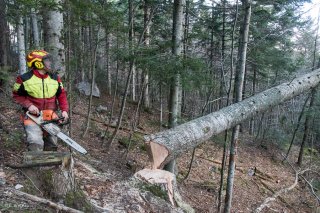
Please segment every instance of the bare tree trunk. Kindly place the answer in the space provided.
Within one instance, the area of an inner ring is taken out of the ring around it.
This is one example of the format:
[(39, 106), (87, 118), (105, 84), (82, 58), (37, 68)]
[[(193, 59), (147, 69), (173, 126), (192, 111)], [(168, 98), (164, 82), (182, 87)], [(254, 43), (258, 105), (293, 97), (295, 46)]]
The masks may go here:
[[(234, 57), (233, 59), (234, 51), (234, 39), (237, 21), (238, 19), (238, 0), (236, 2), (236, 8), (235, 15), (232, 28), (231, 42), (230, 67), (230, 76), (229, 87), (227, 91), (227, 101), (226, 106), (230, 106), (229, 105), (231, 101), (230, 96), (231, 98), (231, 92), (234, 67)], [(224, 143), (221, 169), (220, 176), (220, 182), (218, 200), (218, 212), (220, 213), (222, 209), (221, 210), (222, 199), (224, 180), (224, 175), (226, 164), (227, 159), (228, 141), (228, 132), (226, 129), (225, 134), (225, 139)]]
[[(109, 126), (111, 126), (111, 124), (113, 116), (115, 101), (117, 95), (118, 85), (119, 68), (119, 61), (117, 58), (116, 65), (116, 71), (115, 86), (113, 95), (112, 99), (111, 110), (109, 118), (109, 122), (108, 122), (109, 124), (106, 129), (103, 136), (102, 141), (102, 146), (104, 146), (106, 141), (108, 130)], [(117, 37), (117, 48), (119, 48), (119, 42)]]
[(32, 28), (33, 36), (34, 48), (40, 48), (40, 40), (38, 24), (38, 20), (36, 15), (35, 10), (34, 8), (31, 8), (31, 16)]
[(285, 161), (288, 157), (290, 152), (295, 139), (296, 133), (298, 132), (300, 125), (301, 120), (304, 114), (304, 112), (306, 108), (306, 106), (310, 97), (311, 97), (311, 93), (306, 99), (303, 106), (299, 116), (298, 119), (296, 127), (294, 130), (291, 140), (287, 153), (284, 159)]
[(300, 148), (297, 164), (301, 167), (303, 159), (304, 149), (305, 145), (308, 140), (310, 132), (311, 124), (312, 119), (314, 115), (313, 114), (316, 94), (316, 88), (313, 88), (311, 92), (311, 94), (310, 103), (308, 109), (309, 107), (309, 112), (307, 113), (304, 125), (304, 132), (303, 137)]
[(82, 137), (84, 137), (86, 134), (90, 126), (90, 122), (91, 112), (93, 91), (95, 83), (95, 75), (97, 52), (99, 41), (100, 31), (100, 27), (99, 25), (97, 32), (97, 36), (95, 41), (95, 45), (91, 52), (92, 57), (90, 57), (91, 61), (91, 69), (90, 67), (91, 73), (91, 88), (90, 93), (88, 110), (87, 115), (86, 129), (85, 130)]
[[(253, 68), (254, 75), (253, 73), (252, 91), (252, 94), (255, 95), (256, 91), (256, 87), (257, 75), (257, 71), (255, 65)], [(250, 121), (249, 126), (249, 133), (250, 135), (254, 135), (255, 121), (255, 120), (253, 117)]]
[(68, 25), (67, 34), (67, 46), (66, 61), (67, 83), (68, 81), (67, 88), (68, 93), (69, 113), (69, 124), (68, 126), (69, 134), (72, 138), (73, 134), (73, 128), (72, 130), (73, 124), (73, 119), (72, 121), (73, 113), (72, 111), (73, 107), (73, 102), (72, 81), (73, 83), (71, 68), (71, 54), (72, 38), (74, 38), (74, 32), (75, 30), (72, 24), (71, 23), (71, 13), (70, 2), (68, 2), (67, 5), (67, 15), (66, 13), (67, 19), (67, 27)]
[(79, 40), (81, 44), (80, 52), (79, 56), (80, 60), (80, 67), (79, 65), (80, 71), (80, 81), (84, 81), (86, 80), (85, 75), (85, 65), (84, 60), (86, 56), (85, 54), (87, 53), (85, 52), (86, 46), (86, 39), (85, 39), (88, 33), (87, 32), (87, 28), (85, 27), (81, 27), (79, 31), (82, 34), (79, 36)]
[[(305, 120), (305, 124), (304, 133), (300, 149), (299, 153), (298, 162), (297, 162), (300, 167), (301, 167), (303, 159), (303, 156), (305, 144), (309, 137), (311, 121), (313, 116), (313, 108), (315, 103), (316, 93), (316, 88), (313, 88), (311, 92), (311, 96), (309, 108), (309, 114), (308, 112)], [(316, 61), (317, 43), (318, 38), (319, 26), (320, 15), (318, 14), (317, 32), (316, 35), (314, 43), (313, 62), (312, 66), (312, 70), (316, 69), (315, 68)]]
[(110, 48), (110, 35), (107, 28), (105, 29), (106, 33), (106, 46), (105, 51), (106, 57), (105, 55), (106, 59), (106, 63), (105, 67), (106, 65), (107, 78), (107, 82), (108, 94), (111, 95), (112, 93), (112, 87), (111, 74), (111, 70), (109, 66), (110, 60), (109, 52)]
[[(151, 11), (150, 4), (149, 0), (145, 0), (144, 3), (144, 23), (145, 31), (144, 42), (146, 47), (149, 47), (150, 43), (150, 24), (148, 24), (148, 20), (150, 20), (150, 13)], [(144, 107), (149, 108), (150, 106), (149, 87), (149, 75), (148, 70), (144, 70), (144, 79), (145, 85), (144, 96), (143, 100), (145, 101), (143, 103)]]
[[(129, 10), (129, 50), (131, 54), (131, 57), (133, 57), (134, 53), (134, 13), (133, 0), (128, 0)], [(132, 83), (131, 90), (131, 96), (133, 101), (137, 100), (136, 99), (136, 77), (135, 62), (134, 64), (133, 59), (134, 58), (130, 59), (130, 69), (132, 73), (132, 77), (131, 82)]]
[(30, 44), (32, 44), (31, 32), (30, 21), (30, 17), (25, 15), (26, 16), (23, 16), (24, 25), (24, 29), (25, 45), (25, 49), (28, 50), (30, 49)]
[(131, 128), (129, 138), (129, 143), (127, 149), (126, 156), (126, 160), (131, 147), (132, 137), (136, 131), (137, 124), (138, 122), (138, 118), (140, 107), (143, 97), (143, 95), (145, 87), (145, 82), (142, 82), (141, 92), (140, 93), (138, 103), (135, 112), (133, 116), (133, 118), (131, 122)]
[[(243, 22), (243, 24), (240, 35), (239, 55), (238, 58), (239, 59), (235, 79), (235, 85), (234, 89), (235, 93), (235, 103), (242, 102), (243, 92), (244, 80), (246, 64), (246, 56), (249, 34), (249, 28), (251, 13), (251, 2), (247, 0), (242, 0), (243, 8), (245, 15)], [(224, 212), (229, 213), (231, 210), (231, 205), (233, 190), (233, 186), (235, 171), (235, 166), (237, 151), (238, 138), (240, 127), (239, 123), (237, 126), (233, 128), (231, 141), (230, 148), (230, 153), (228, 173), (227, 186), (226, 192)]]
[(23, 18), (21, 17), (19, 17), (19, 19), (17, 27), (17, 36), (18, 42), (19, 60), (19, 73), (22, 74), (26, 72), (27, 71), (25, 59), (26, 58), (25, 47), (24, 26), (23, 28)]
[[(224, 72), (225, 54), (225, 31), (226, 13), (226, 0), (223, 0), (222, 3), (222, 8), (223, 12), (222, 17), (222, 29), (221, 46), (221, 60), (220, 77), (220, 83), (219, 94), (220, 98), (224, 96), (224, 85), (226, 84), (224, 76)], [(223, 107), (223, 101), (221, 98), (218, 103), (218, 109), (224, 108)]]
[(7, 24), (6, 15), (6, 11), (5, 2), (4, 0), (0, 0), (0, 5), (2, 5), (0, 8), (0, 67), (8, 65), (8, 45), (7, 40), (9, 40), (9, 29)]
[[(183, 41), (183, 30), (182, 26), (183, 20), (183, 8), (185, 5), (185, 0), (174, 0), (173, 23), (172, 42), (173, 40), (172, 54), (178, 58), (181, 54)], [(172, 80), (170, 91), (169, 117), (169, 127), (172, 128), (176, 127), (178, 125), (177, 120), (178, 122), (178, 115), (180, 114), (179, 103), (179, 94), (181, 85), (180, 78), (180, 72), (177, 72)], [(171, 160), (173, 161), (168, 162), (164, 169), (173, 173), (174, 173), (175, 164), (175, 160)]]
[[(47, 12), (48, 14), (48, 18), (47, 23), (44, 24), (48, 26), (47, 31), (48, 29), (47, 35), (46, 48), (45, 48), (53, 57), (54, 58), (53, 63), (54, 70), (59, 72), (59, 75), (62, 77), (65, 73), (65, 50), (64, 45), (62, 42), (63, 18), (63, 14), (60, 10), (56, 9), (57, 10), (51, 10)], [(60, 9), (62, 6), (62, 0), (54, 0), (54, 2)]]
[[(124, 113), (125, 103), (126, 105), (126, 100), (128, 93), (130, 84), (130, 80), (132, 76), (133, 72), (132, 68), (134, 67), (132, 66), (130, 66), (130, 68), (126, 83), (124, 95), (122, 99), (120, 111), (118, 118), (117, 126), (114, 131), (111, 137), (106, 145), (107, 145), (107, 148), (109, 148), (116, 136), (119, 129), (121, 125), (122, 119)], [(137, 47), (138, 48), (142, 42), (144, 35), (145, 31), (145, 27), (139, 39)], [(135, 58), (133, 58), (132, 64), (135, 64)], [(151, 17), (153, 16), (153, 12), (156, 10), (153, 10), (152, 13)], [(149, 19), (149, 23), (151, 20), (152, 19)], [(103, 145), (105, 144), (104, 142)]]

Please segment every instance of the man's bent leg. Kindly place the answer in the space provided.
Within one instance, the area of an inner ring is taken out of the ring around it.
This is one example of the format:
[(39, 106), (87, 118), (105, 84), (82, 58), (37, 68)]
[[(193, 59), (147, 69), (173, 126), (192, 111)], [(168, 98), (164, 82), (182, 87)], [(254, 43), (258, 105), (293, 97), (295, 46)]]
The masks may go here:
[(27, 136), (28, 150), (31, 151), (43, 151), (44, 143), (43, 138), (43, 134), (42, 130), (37, 124), (33, 123), (28, 123), (27, 126), (25, 122), (25, 129)]

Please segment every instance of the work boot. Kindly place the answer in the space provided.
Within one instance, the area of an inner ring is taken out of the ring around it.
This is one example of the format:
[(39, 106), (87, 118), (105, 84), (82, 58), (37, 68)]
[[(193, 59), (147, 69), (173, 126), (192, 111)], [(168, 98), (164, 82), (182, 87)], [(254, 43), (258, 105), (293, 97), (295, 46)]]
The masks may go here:
[(57, 151), (58, 148), (57, 143), (57, 138), (52, 136), (47, 136), (49, 137), (45, 137), (44, 140), (44, 151)]
[(54, 145), (48, 145), (44, 147), (44, 151), (57, 151), (58, 147)]
[(28, 151), (43, 151), (43, 146), (39, 144), (31, 143), (28, 145)]

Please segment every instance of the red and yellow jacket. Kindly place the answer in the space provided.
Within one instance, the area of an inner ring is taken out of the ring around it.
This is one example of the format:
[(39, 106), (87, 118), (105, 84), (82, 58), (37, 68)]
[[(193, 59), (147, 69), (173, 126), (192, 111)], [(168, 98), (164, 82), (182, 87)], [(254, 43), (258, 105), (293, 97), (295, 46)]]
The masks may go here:
[(18, 104), (22, 105), (24, 109), (28, 109), (31, 105), (35, 105), (39, 110), (47, 110), (45, 109), (58, 110), (57, 100), (59, 104), (59, 108), (63, 111), (68, 111), (69, 106), (67, 101), (66, 92), (63, 87), (60, 77), (56, 74), (48, 74), (42, 75), (35, 69), (28, 72), (17, 77), (13, 90), (13, 98)]

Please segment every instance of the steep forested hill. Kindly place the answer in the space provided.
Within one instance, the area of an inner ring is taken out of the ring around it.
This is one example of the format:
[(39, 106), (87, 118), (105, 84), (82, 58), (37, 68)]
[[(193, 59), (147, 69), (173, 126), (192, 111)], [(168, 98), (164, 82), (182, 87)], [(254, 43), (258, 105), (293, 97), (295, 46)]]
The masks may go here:
[[(94, 113), (91, 129), (86, 137), (82, 138), (85, 120), (84, 112), (87, 105), (84, 97), (79, 97), (75, 99), (75, 106), (73, 110), (72, 125), (73, 138), (87, 149), (89, 153), (86, 157), (75, 154), (75, 175), (78, 186), (85, 196), (77, 196), (78, 201), (71, 201), (67, 198), (62, 202), (71, 207), (86, 211), (98, 211), (97, 207), (90, 207), (89, 202), (84, 202), (85, 198), (90, 199), (98, 206), (102, 207), (111, 212), (157, 212), (182, 211), (172, 207), (165, 193), (158, 189), (143, 187), (138, 187), (132, 178), (134, 173), (151, 165), (147, 156), (142, 136), (158, 131), (158, 112), (154, 110), (142, 111), (140, 116), (139, 129), (133, 136), (129, 152), (128, 148), (128, 138), (130, 131), (130, 120), (136, 106), (134, 103), (128, 105), (128, 115), (124, 120), (124, 125), (117, 139), (107, 152), (101, 145), (101, 134), (107, 129), (103, 121), (107, 114), (99, 112)], [(293, 185), (295, 181), (295, 172), (287, 162), (283, 162), (283, 150), (267, 139), (259, 140), (243, 132), (239, 142), (239, 151), (237, 161), (234, 190), (234, 212), (251, 212), (261, 205), (265, 199), (272, 197), (278, 192)], [(3, 165), (10, 163), (21, 163), (26, 147), (23, 129), (19, 119), (20, 110), (5, 93), (1, 93), (1, 171), (0, 176), (4, 174), (6, 183), (0, 187), (2, 191), (0, 198), (0, 205), (3, 212), (14, 211), (30, 211), (38, 204), (8, 193), (4, 187), (13, 188), (19, 184), (24, 187), (19, 190), (48, 199), (54, 199), (50, 197), (50, 188), (43, 186), (37, 188), (27, 176), (23, 169), (12, 169)], [(187, 153), (178, 159), (179, 173), (177, 177), (179, 191), (184, 201), (192, 206), (196, 212), (214, 212), (217, 207), (216, 203), (219, 187), (222, 152), (222, 135), (216, 137), (197, 148), (189, 176), (184, 180), (188, 170), (192, 152)], [(314, 212), (317, 207), (317, 203), (311, 193), (308, 185), (300, 178), (298, 183), (292, 190), (281, 194), (265, 208), (265, 212), (277, 211), (282, 212)], [(101, 105), (108, 107), (111, 103), (110, 98), (106, 97), (94, 100), (94, 107)], [(315, 165), (319, 158), (318, 153), (312, 153), (306, 161)], [(311, 166), (312, 171), (303, 175), (313, 176), (318, 168)], [(295, 148), (288, 162), (293, 160), (297, 152)], [(40, 205), (38, 211), (45, 209), (50, 212), (50, 208)], [(59, 152), (67, 150), (60, 142)]]

